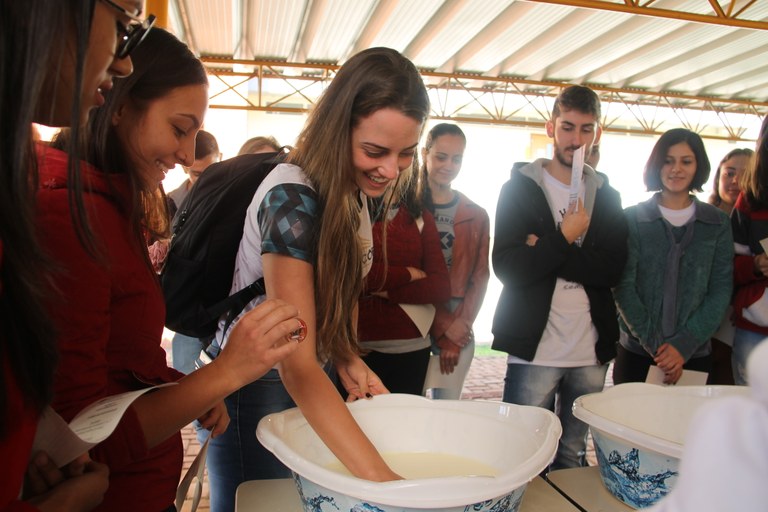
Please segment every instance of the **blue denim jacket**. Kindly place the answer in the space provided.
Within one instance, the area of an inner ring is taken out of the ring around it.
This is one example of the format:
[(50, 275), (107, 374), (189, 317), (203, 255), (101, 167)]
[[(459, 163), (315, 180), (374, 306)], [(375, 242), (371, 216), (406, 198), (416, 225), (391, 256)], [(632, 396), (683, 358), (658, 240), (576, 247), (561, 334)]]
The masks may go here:
[(629, 256), (622, 278), (613, 291), (620, 315), (620, 327), (627, 336), (621, 336), (621, 345), (633, 352), (654, 355), (662, 344), (669, 343), (677, 349), (686, 361), (695, 354), (702, 355), (709, 352), (709, 339), (719, 326), (731, 298), (732, 280), (733, 241), (728, 217), (716, 207), (699, 201), (695, 197), (695, 214), (687, 229), (693, 229), (692, 239), (680, 256), (676, 300), (676, 322), (674, 334), (665, 338), (662, 334), (664, 283), (668, 272), (667, 259), (671, 246), (667, 233), (667, 225), (658, 207), (658, 194), (649, 200), (625, 210), (629, 231)]

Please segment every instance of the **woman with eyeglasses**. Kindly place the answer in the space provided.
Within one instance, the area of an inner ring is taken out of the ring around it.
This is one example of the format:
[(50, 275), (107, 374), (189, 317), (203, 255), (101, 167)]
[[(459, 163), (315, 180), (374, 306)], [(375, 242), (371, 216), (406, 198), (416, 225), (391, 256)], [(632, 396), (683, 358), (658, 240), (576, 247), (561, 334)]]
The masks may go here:
[(145, 244), (149, 237), (167, 236), (148, 220), (156, 201), (165, 201), (156, 192), (167, 171), (177, 164), (190, 165), (194, 159), (196, 135), (204, 120), (208, 101), (208, 78), (201, 62), (173, 34), (155, 28), (132, 54), (134, 74), (115, 83), (103, 106), (91, 115), (82, 149), (81, 180), (84, 185), (83, 203), (94, 236), (91, 244), (80, 238), (70, 219), (67, 175), (68, 155), (54, 147), (39, 146), (40, 170), (38, 229), (45, 249), (55, 258), (61, 271), (55, 275), (55, 284), (64, 294), (63, 300), (50, 300), (48, 312), (55, 325), (61, 362), (55, 381), (54, 409), (68, 422), (85, 407), (106, 396), (162, 384), (176, 383), (143, 395), (132, 403), (111, 436), (90, 451), (93, 458), (110, 467), (110, 486), (98, 510), (114, 512), (172, 511), (181, 472), (183, 452), (179, 430), (196, 419), (216, 437), (226, 429), (230, 420), (222, 401), (225, 396), (265, 373), (298, 346), (285, 337), (300, 326), (296, 308), (280, 301), (268, 301), (239, 322), (233, 333), (232, 342), (214, 363), (186, 376), (167, 366), (165, 352), (160, 344), (165, 318), (164, 299)]
[[(44, 453), (30, 454), (40, 414), (51, 399), (56, 355), (52, 325), (43, 309), (43, 299), (55, 293), (46, 284), (55, 264), (40, 248), (34, 229), (34, 186), (38, 177), (32, 149), (32, 122), (53, 126), (71, 126), (75, 135), (91, 109), (104, 103), (103, 93), (111, 87), (113, 78), (129, 75), (133, 68), (126, 49), (125, 36), (134, 47), (149, 26), (146, 22), (141, 30), (127, 28), (140, 13), (141, 1), (124, 0), (119, 8), (97, 0), (28, 0), (23, 2), (4, 0), (0, 5), (0, 193), (0, 381), (3, 387), (0, 397), (0, 457), (3, 467), (0, 483), (0, 510), (90, 510), (100, 502), (108, 484), (107, 466), (90, 461), (86, 453), (64, 468), (58, 469)], [(70, 200), (75, 204), (82, 204), (77, 186), (71, 189)], [(78, 183), (78, 167), (73, 165), (67, 171), (74, 183)], [(28, 478), (21, 496), (22, 480), (29, 465)]]

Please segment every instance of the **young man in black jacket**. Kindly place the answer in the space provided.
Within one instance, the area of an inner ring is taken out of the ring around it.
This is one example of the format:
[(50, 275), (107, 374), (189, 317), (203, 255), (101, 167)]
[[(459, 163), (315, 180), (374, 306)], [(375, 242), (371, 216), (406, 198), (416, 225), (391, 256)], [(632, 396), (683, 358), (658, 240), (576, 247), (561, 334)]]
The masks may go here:
[(618, 192), (610, 187), (605, 176), (585, 164), (576, 202), (572, 203), (571, 182), (574, 152), (583, 145), (585, 156), (600, 139), (600, 101), (594, 91), (582, 86), (568, 86), (556, 99), (551, 117), (546, 126), (548, 135), (553, 139), (554, 158), (537, 160), (517, 171), (502, 188), (497, 207), (492, 261), (494, 272), (504, 285), (497, 307), (493, 324), (493, 348), (509, 353), (503, 400), (510, 403), (545, 407), (559, 414), (564, 432), (551, 470), (584, 465), (587, 425), (572, 416), (572, 403), (578, 396), (602, 390), (609, 360), (614, 359), (619, 332), (611, 287), (618, 283), (627, 257), (627, 229)]

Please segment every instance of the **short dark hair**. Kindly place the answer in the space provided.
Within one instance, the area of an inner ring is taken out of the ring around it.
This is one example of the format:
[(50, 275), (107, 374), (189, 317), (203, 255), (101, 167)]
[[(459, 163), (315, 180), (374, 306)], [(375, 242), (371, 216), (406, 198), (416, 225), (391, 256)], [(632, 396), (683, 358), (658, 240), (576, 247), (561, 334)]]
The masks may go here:
[(200, 129), (196, 135), (195, 156), (195, 160), (198, 160), (207, 157), (212, 154), (219, 155), (220, 151), (216, 138), (211, 133), (204, 130)]
[(703, 142), (700, 136), (694, 132), (683, 128), (677, 128), (666, 131), (657, 141), (645, 166), (643, 180), (648, 191), (660, 191), (662, 187), (660, 172), (665, 163), (669, 148), (680, 143), (686, 143), (692, 150), (696, 159), (696, 172), (689, 186), (689, 191), (702, 192), (702, 187), (707, 181), (710, 173), (711, 167)]
[(560, 115), (561, 110), (575, 110), (582, 113), (593, 115), (599, 124), (601, 116), (601, 104), (598, 95), (591, 89), (587, 87), (579, 85), (572, 85), (564, 88), (558, 95), (553, 106), (552, 115), (553, 120)]

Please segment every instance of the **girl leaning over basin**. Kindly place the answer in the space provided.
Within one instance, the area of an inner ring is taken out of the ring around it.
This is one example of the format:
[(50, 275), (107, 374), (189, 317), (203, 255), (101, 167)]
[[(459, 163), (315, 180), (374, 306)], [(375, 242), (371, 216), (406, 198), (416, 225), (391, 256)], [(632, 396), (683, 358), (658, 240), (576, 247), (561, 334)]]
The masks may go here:
[[(352, 399), (365, 398), (386, 391), (379, 378), (359, 359), (356, 329), (357, 302), (363, 288), (363, 280), (371, 264), (372, 239), (368, 200), (382, 196), (388, 188), (397, 184), (400, 173), (413, 166), (419, 138), (430, 109), (424, 82), (413, 64), (395, 50), (374, 47), (354, 55), (339, 70), (310, 115), (287, 162), (276, 167), (258, 189), (246, 215), (245, 230), (236, 261), (232, 293), (264, 276), (268, 298), (279, 298), (297, 306), (308, 327), (308, 335), (297, 351), (264, 377), (229, 396), (225, 401), (233, 424), (225, 435), (212, 441), (208, 456), (212, 511), (217, 512), (232, 511), (237, 486), (245, 480), (284, 477), (291, 473), (257, 442), (254, 433), (259, 420), (266, 415), (297, 405), (323, 441), (355, 476), (376, 481), (397, 479), (352, 417), (321, 363), (330, 361), (336, 366), (341, 382)], [(223, 332), (223, 320), (212, 347), (229, 344), (229, 332)], [(264, 299), (259, 296), (247, 308)]]

